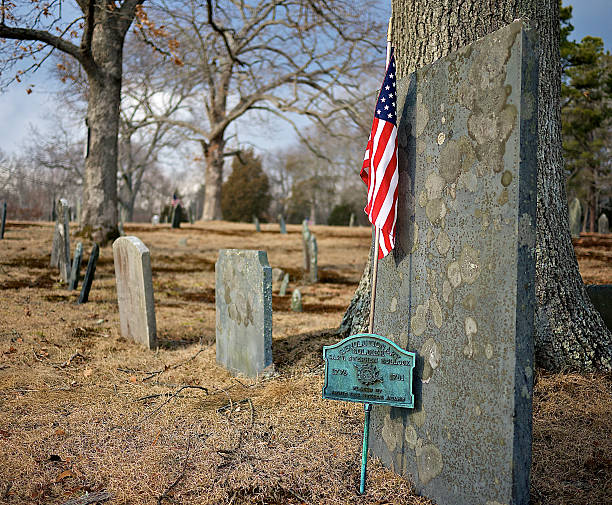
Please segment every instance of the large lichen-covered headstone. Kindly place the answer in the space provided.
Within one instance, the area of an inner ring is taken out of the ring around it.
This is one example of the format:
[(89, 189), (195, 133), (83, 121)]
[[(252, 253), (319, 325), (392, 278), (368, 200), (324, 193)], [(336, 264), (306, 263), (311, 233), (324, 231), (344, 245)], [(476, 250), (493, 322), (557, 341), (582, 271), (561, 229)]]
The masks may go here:
[(156, 321), (155, 316), (150, 254), (149, 250), (140, 239), (134, 236), (128, 236), (117, 239), (113, 244), (113, 251), (118, 301), (122, 336), (140, 343), (150, 349), (157, 347)]
[(569, 205), (569, 222), (570, 230), (572, 237), (577, 237), (580, 235), (581, 223), (582, 211), (582, 207), (580, 202), (578, 198), (574, 198)]
[(374, 332), (417, 354), (414, 385), (416, 406), (412, 410), (374, 406), (372, 417), (371, 451), (396, 472), (412, 477), (417, 491), (441, 505), (528, 504), (531, 457), (535, 251), (537, 116), (538, 67), (532, 32), (520, 20), (398, 81), (399, 198), (396, 248), (379, 265)]
[(259, 250), (248, 250), (226, 249), (220, 251), (215, 267), (216, 277), (215, 293), (216, 303), (216, 361), (234, 374), (240, 373), (253, 378), (269, 370), (272, 364), (272, 270), (268, 262), (267, 252)]
[(606, 214), (602, 213), (598, 219), (598, 232), (604, 234), (610, 233), (609, 232), (609, 223), (608, 218)]

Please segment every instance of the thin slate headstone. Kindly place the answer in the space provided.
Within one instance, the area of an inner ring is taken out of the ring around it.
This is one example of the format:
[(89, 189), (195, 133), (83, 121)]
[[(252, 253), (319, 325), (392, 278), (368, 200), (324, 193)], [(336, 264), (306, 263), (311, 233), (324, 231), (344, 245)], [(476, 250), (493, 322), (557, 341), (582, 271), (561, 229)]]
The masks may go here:
[(602, 213), (599, 218), (598, 221), (598, 232), (604, 234), (610, 233), (609, 232), (609, 223), (607, 215), (604, 213)]
[(355, 214), (353, 213), (350, 214), (349, 223), (349, 227), (354, 227), (355, 225)]
[(318, 282), (318, 250), (316, 238), (314, 234), (315, 233), (311, 233), (308, 246), (309, 252), (309, 259), (310, 265), (309, 269), (308, 276), (310, 282), (314, 283)]
[(71, 291), (76, 289), (78, 285), (80, 265), (82, 260), (82, 252), (83, 250), (81, 242), (77, 242), (75, 249), (75, 252), (73, 257), (70, 277), (69, 284), (69, 290)]
[(216, 282), (215, 287), (216, 311), (216, 361), (234, 374), (243, 374), (252, 378), (264, 373), (272, 367), (272, 271), (265, 251), (253, 250), (224, 249), (219, 251), (219, 257), (215, 267)]
[(441, 505), (529, 504), (529, 480), (531, 464), (535, 274), (538, 64), (533, 33), (520, 20), (397, 81), (399, 196), (396, 245), (392, 253), (379, 262), (374, 332), (417, 354), (414, 383), (415, 409), (373, 406), (370, 441), (371, 452), (397, 473), (412, 477), (417, 492)]
[(173, 207), (171, 221), (171, 228), (176, 229), (180, 228), (182, 213), (182, 207), (179, 203), (177, 205)]
[(56, 204), (55, 197), (53, 197), (52, 202), (51, 221), (54, 222), (55, 222), (57, 218), (56, 209)]
[(253, 216), (253, 222), (255, 226), (255, 230), (256, 232), (260, 232), (261, 231), (260, 227), (260, 223), (258, 218), (255, 216)]
[(279, 290), (279, 295), (281, 296), (285, 296), (289, 281), (289, 274), (285, 274), (281, 283)]
[(580, 202), (578, 198), (574, 198), (571, 202), (569, 206), (569, 223), (571, 235), (573, 237), (579, 237), (581, 228), (582, 207)]
[(278, 216), (280, 232), (282, 234), (287, 234), (285, 221), (283, 216), (284, 215), (280, 214)]
[(149, 250), (141, 240), (134, 236), (120, 237), (113, 244), (113, 252), (121, 332), (123, 337), (137, 342), (150, 349), (157, 348), (157, 338), (150, 254)]
[(310, 271), (310, 241), (311, 233), (308, 224), (308, 220), (303, 220), (302, 227), (303, 251), (303, 269), (306, 273)]
[(301, 291), (297, 288), (293, 290), (293, 291), (291, 299), (291, 310), (295, 312), (301, 312), (303, 311)]
[(80, 304), (87, 303), (90, 291), (95, 274), (96, 267), (99, 254), (99, 248), (98, 244), (94, 244), (88, 261), (86, 272), (83, 282), (79, 298), (77, 303)]
[(6, 222), (7, 208), (7, 204), (5, 200), (2, 205), (2, 209), (0, 219), (0, 239), (3, 239), (4, 237), (5, 228)]
[(195, 202), (191, 201), (189, 205), (189, 221), (192, 226), (195, 222)]

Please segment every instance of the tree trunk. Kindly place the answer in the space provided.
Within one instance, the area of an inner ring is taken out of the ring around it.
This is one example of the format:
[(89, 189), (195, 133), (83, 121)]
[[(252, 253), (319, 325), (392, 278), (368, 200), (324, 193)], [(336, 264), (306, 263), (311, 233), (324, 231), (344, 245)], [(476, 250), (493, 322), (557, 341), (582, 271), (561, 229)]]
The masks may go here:
[(202, 220), (222, 220), (221, 199), (221, 191), (223, 180), (224, 152), (225, 142), (222, 134), (212, 139), (209, 144), (205, 147), (204, 153), (206, 165), (205, 180), (204, 204)]
[[(540, 39), (539, 96), (538, 191), (536, 265), (536, 293), (537, 297), (535, 346), (537, 365), (552, 370), (567, 368), (585, 370), (612, 370), (612, 336), (588, 298), (579, 272), (570, 234), (562, 154), (560, 112), (559, 0), (448, 0), (444, 3), (421, 0), (393, 0), (393, 44), (396, 50), (397, 74), (400, 78), (500, 28), (518, 18), (526, 17), (535, 24)], [(367, 269), (343, 320), (341, 331), (364, 328), (368, 318), (370, 278)]]

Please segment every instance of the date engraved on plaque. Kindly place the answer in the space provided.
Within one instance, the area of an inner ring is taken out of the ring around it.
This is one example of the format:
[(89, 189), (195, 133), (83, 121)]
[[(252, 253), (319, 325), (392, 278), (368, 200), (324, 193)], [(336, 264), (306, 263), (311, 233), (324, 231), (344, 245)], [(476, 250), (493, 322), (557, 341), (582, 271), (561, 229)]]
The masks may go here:
[(404, 350), (388, 339), (375, 334), (359, 334), (351, 336), (332, 346), (325, 346), (323, 352), (325, 364), (325, 382), (323, 390), (323, 398), (348, 401), (390, 405), (411, 408), (415, 405), (412, 390), (412, 379), (415, 360), (415, 354)]

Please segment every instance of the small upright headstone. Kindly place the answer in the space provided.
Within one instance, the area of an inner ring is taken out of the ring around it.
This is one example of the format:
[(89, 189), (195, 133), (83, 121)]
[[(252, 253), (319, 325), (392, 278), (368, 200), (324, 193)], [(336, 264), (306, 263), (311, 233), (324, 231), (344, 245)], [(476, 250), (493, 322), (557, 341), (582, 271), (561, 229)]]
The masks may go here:
[(189, 221), (192, 226), (195, 222), (195, 202), (191, 201), (189, 205)]
[(57, 220), (55, 226), (50, 266), (59, 268), (61, 280), (66, 283), (69, 281), (70, 273), (70, 239), (69, 230), (70, 208), (67, 200), (63, 199), (59, 200), (57, 207)]
[(354, 227), (355, 225), (355, 214), (351, 212), (349, 222), (349, 227)]
[(117, 239), (113, 244), (113, 251), (119, 311), (122, 336), (140, 343), (151, 350), (157, 346), (156, 325), (151, 267), (149, 250), (140, 239), (134, 236), (128, 236)]
[(598, 232), (604, 234), (608, 234), (609, 232), (609, 223), (607, 215), (604, 213), (602, 213), (599, 218), (598, 221)]
[(279, 295), (281, 296), (285, 296), (289, 281), (289, 274), (285, 274), (281, 283), (279, 291)]
[(308, 278), (310, 282), (314, 283), (318, 282), (318, 250), (316, 238), (314, 234), (315, 233), (311, 233), (309, 241), (309, 256), (310, 266), (308, 274)]
[(173, 207), (171, 221), (171, 227), (175, 229), (181, 228), (180, 227), (180, 226), (182, 215), (182, 207), (179, 203)]
[(158, 214), (154, 214), (151, 219), (151, 224), (154, 226), (158, 225), (160, 222), (160, 217)]
[(69, 290), (71, 291), (76, 289), (78, 284), (79, 276), (79, 271), (82, 258), (82, 243), (78, 242), (76, 246), (75, 251), (73, 258), (69, 284)]
[(303, 251), (303, 269), (305, 273), (309, 272), (310, 268), (310, 241), (311, 233), (308, 224), (308, 220), (303, 220), (302, 227)]
[(255, 226), (255, 230), (256, 232), (260, 232), (261, 231), (260, 227), (260, 223), (258, 218), (257, 216), (253, 216), (253, 222)]
[(1, 210), (0, 223), (0, 239), (3, 239), (4, 237), (5, 228), (7, 211), (7, 203), (3, 202)]
[(291, 301), (291, 310), (295, 312), (301, 312), (303, 311), (302, 300), (302, 296), (300, 291), (297, 287), (293, 292), (292, 294)]
[(284, 218), (282, 214), (279, 214), (278, 217), (279, 225), (281, 234), (285, 234), (287, 233), (286, 228), (286, 226)]
[(87, 303), (90, 291), (95, 274), (96, 267), (99, 254), (99, 248), (98, 244), (94, 244), (91, 252), (87, 266), (86, 272), (78, 301), (78, 305), (79, 304)]
[(569, 223), (571, 235), (573, 237), (579, 237), (580, 233), (581, 225), (582, 207), (579, 198), (574, 198), (571, 202), (569, 206)]
[(226, 368), (233, 374), (241, 373), (250, 377), (256, 377), (272, 365), (272, 270), (268, 262), (267, 252), (259, 250), (248, 250), (226, 249), (220, 251), (215, 267), (216, 331), (216, 358), (218, 363)]

